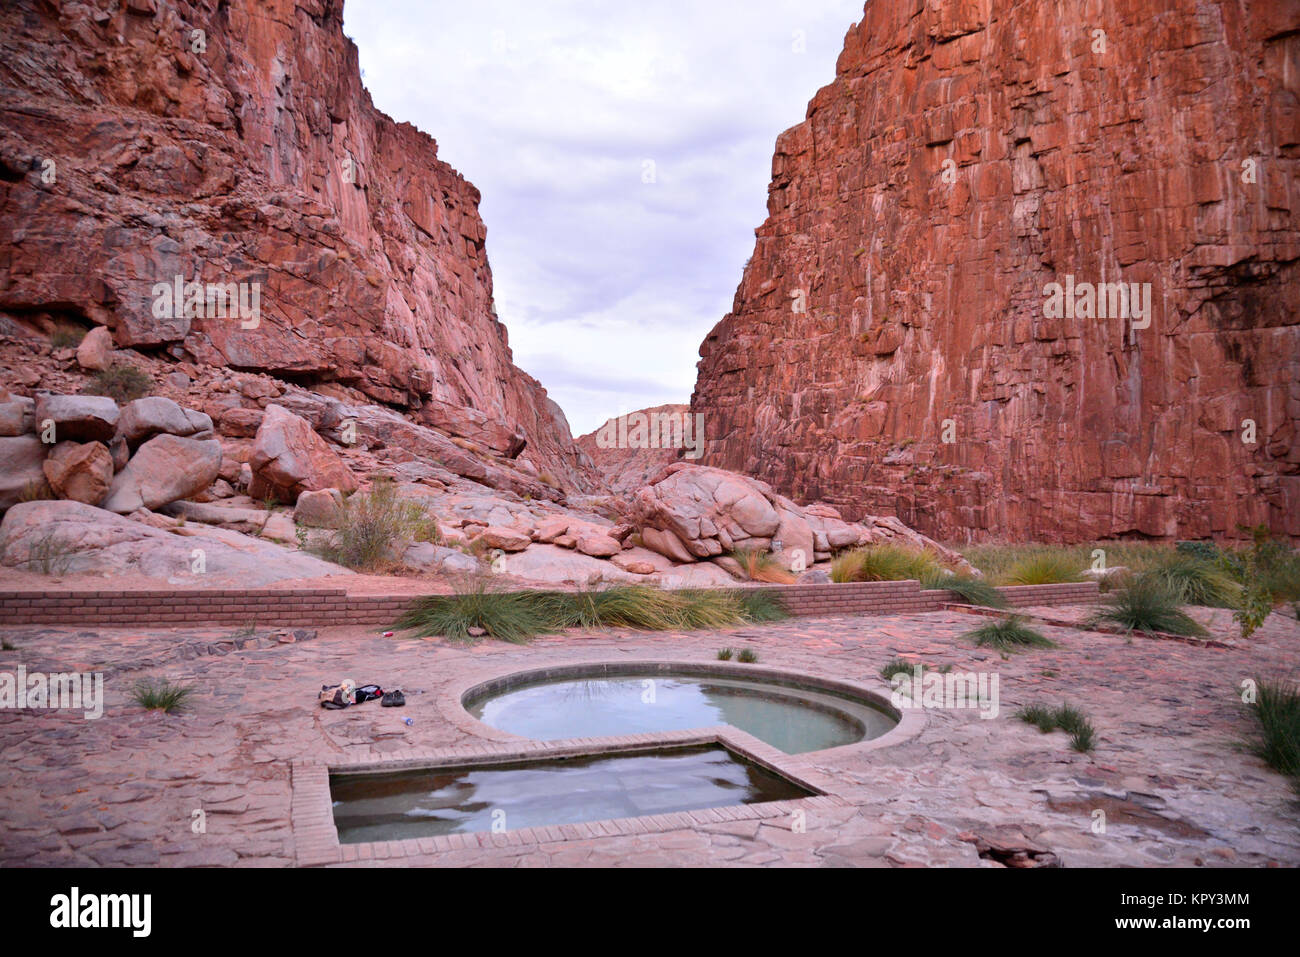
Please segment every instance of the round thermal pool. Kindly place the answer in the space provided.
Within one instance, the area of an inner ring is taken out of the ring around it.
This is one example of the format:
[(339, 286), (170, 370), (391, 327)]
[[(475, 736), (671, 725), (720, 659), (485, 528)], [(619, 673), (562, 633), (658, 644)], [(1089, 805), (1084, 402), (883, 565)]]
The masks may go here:
[(679, 673), (659, 669), (637, 673), (611, 673), (603, 666), (597, 674), (529, 680), (526, 675), (470, 690), (463, 703), (469, 713), (491, 727), (527, 738), (548, 740), (682, 730), (726, 724), (740, 729), (791, 755), (815, 751), (879, 737), (897, 725), (897, 717), (866, 700), (768, 677)]

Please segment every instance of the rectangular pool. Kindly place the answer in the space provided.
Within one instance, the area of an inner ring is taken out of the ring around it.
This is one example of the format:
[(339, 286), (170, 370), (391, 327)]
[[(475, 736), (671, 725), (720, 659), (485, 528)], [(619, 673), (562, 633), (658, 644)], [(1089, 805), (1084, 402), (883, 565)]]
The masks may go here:
[(516, 763), (380, 773), (331, 774), (330, 787), (334, 819), (341, 844), (404, 839), (467, 832), (546, 826), (811, 797), (815, 793), (716, 744), (633, 753), (571, 758), (548, 758)]

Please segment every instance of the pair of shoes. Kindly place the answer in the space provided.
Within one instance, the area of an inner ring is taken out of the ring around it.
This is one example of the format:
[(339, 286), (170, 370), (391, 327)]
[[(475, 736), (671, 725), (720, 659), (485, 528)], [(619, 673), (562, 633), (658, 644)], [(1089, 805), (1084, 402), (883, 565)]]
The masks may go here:
[(405, 698), (403, 694), (399, 689), (394, 691), (386, 692), (382, 695), (381, 704), (382, 707), (400, 707), (405, 705)]

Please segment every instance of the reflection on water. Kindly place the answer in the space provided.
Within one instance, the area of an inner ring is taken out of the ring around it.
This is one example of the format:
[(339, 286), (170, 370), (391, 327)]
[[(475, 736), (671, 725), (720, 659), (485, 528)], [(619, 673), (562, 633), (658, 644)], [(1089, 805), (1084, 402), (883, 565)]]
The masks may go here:
[(478, 768), (337, 776), (331, 779), (334, 817), (342, 844), (487, 830), (564, 824), (807, 797), (812, 793), (765, 769), (749, 763), (718, 746), (704, 746), (627, 755), (527, 762)]
[(492, 727), (529, 738), (547, 740), (687, 729), (730, 723), (791, 755), (878, 737), (894, 726), (895, 719), (866, 704), (830, 694), (741, 679), (670, 676), (628, 676), (593, 679), (569, 679), (524, 686), (466, 704), (470, 713)]

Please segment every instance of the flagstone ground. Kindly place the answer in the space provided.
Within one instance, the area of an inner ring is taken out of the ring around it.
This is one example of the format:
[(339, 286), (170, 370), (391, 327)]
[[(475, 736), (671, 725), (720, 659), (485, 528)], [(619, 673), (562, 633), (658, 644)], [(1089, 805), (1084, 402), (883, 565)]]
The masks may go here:
[[(574, 658), (710, 660), (722, 645), (755, 649), (762, 664), (880, 685), (879, 667), (895, 656), (960, 670), (995, 670), (1000, 677), (1000, 716), (983, 721), (974, 710), (929, 710), (926, 728), (912, 741), (853, 757), (817, 759), (817, 769), (833, 777), (853, 805), (810, 814), (803, 833), (784, 820), (730, 822), (654, 834), (596, 837), (519, 847), (485, 835), (487, 845), (403, 860), (403, 864), (514, 866), (615, 865), (994, 866), (976, 847), (1049, 850), (1066, 865), (1300, 865), (1300, 813), (1285, 780), (1241, 747), (1252, 725), (1239, 699), (1246, 677), (1300, 677), (1300, 623), (1275, 614), (1251, 641), (1224, 650), (1050, 626), (1042, 629), (1061, 646), (1003, 658), (959, 638), (981, 620), (955, 611), (913, 615), (809, 619), (701, 633), (571, 633), (517, 646), (488, 641), (470, 647), (338, 627), (232, 650), (230, 630), (134, 632), (59, 628), (0, 628), (13, 650), (0, 652), (0, 671), (104, 671), (107, 701), (103, 718), (85, 721), (80, 712), (0, 709), (0, 865), (294, 865), (296, 853), (290, 822), (290, 761), (474, 744), (476, 738), (437, 710), (437, 691), (478, 672), (527, 669)], [(1091, 717), (1100, 737), (1094, 754), (1075, 754), (1063, 733), (1044, 735), (1014, 718), (1015, 708), (1034, 701), (1075, 703)], [(405, 689), (406, 709), (381, 709), (377, 702), (331, 713), (316, 707), (319, 686), (346, 677)], [(129, 686), (140, 676), (162, 676), (194, 683), (192, 706), (183, 715), (146, 712), (128, 701)], [(1215, 631), (1228, 636), (1231, 622), (1213, 615)], [(1105, 813), (1106, 833), (1094, 833), (1098, 809)]]

